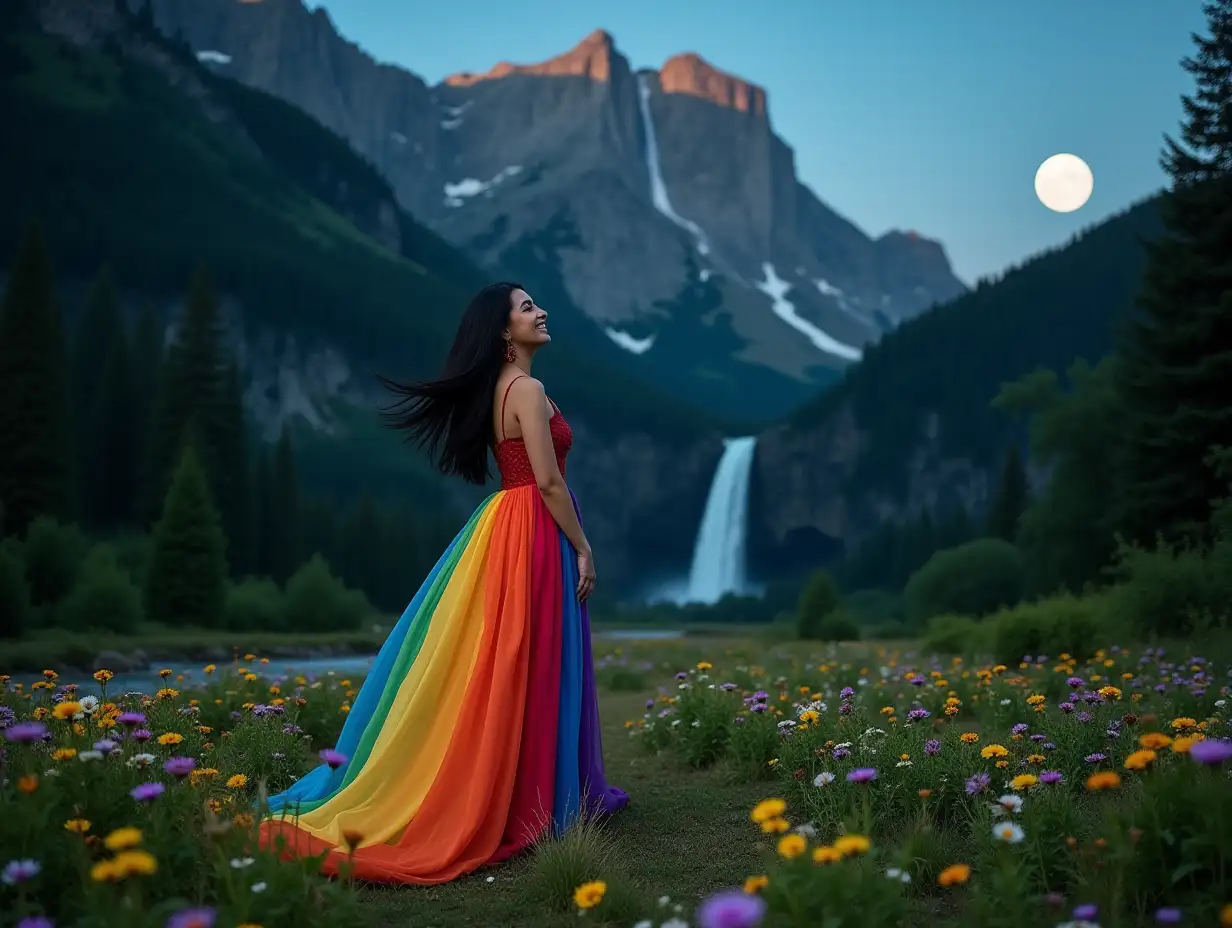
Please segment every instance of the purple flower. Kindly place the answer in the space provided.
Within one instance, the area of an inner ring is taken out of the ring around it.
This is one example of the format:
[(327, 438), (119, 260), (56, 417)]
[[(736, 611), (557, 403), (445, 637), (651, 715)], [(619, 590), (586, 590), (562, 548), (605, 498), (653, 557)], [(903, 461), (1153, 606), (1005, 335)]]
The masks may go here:
[(1072, 676), (1067, 679), (1067, 684), (1072, 688), (1078, 688), (1084, 686), (1085, 682), (1082, 678), (1076, 676)]
[(165, 788), (163, 784), (156, 782), (151, 782), (138, 785), (130, 791), (130, 796), (139, 802), (150, 801), (154, 800), (164, 792)]
[(1086, 755), (1084, 759), (1085, 762), (1091, 764), (1098, 764), (1107, 760), (1107, 755), (1097, 752)]
[(35, 860), (26, 858), (11, 860), (0, 872), (0, 882), (12, 886), (31, 880), (41, 872), (41, 865)]
[(319, 758), (333, 770), (345, 764), (348, 759), (345, 755), (331, 748), (326, 748), (319, 752)]
[(912, 709), (908, 712), (906, 718), (908, 722), (918, 721), (929, 718), (931, 714), (927, 709), (921, 707)]
[(40, 722), (34, 721), (22, 722), (5, 729), (6, 740), (18, 743), (30, 743), (42, 740), (49, 733), (47, 726)]
[(1155, 918), (1158, 923), (1165, 924), (1178, 924), (1182, 919), (1181, 911), (1177, 908), (1173, 907), (1162, 907), (1156, 911)]
[(1207, 738), (1192, 744), (1189, 750), (1190, 756), (1199, 763), (1210, 766), (1216, 766), (1221, 765), (1232, 758), (1232, 741), (1223, 739), (1211, 739)]
[(1074, 908), (1073, 913), (1074, 918), (1083, 921), (1092, 921), (1098, 916), (1098, 907), (1094, 904), (1083, 904)]
[(865, 783), (876, 779), (878, 775), (876, 768), (858, 768), (847, 773), (847, 781), (854, 783)]
[(924, 746), (925, 753), (931, 756), (934, 756), (940, 753), (942, 746), (941, 742), (936, 739), (929, 739)]
[(153, 736), (149, 730), (145, 729), (138, 729), (132, 732), (131, 736), (135, 741), (142, 742), (150, 740)]
[(988, 773), (980, 772), (968, 779), (965, 790), (968, 795), (975, 795), (983, 792), (990, 786), (991, 779)]
[(1078, 713), (1075, 717), (1078, 722), (1084, 724), (1089, 723), (1093, 717), (1090, 713), (1083, 711)]
[(303, 731), (300, 727), (292, 723), (288, 723), (283, 726), (282, 730), (283, 734), (292, 735), (300, 735)]
[(16, 715), (13, 709), (8, 706), (0, 705), (0, 729), (6, 729), (16, 722)]
[(215, 923), (216, 913), (213, 908), (201, 907), (181, 910), (170, 917), (166, 923), (166, 928), (211, 928)]
[(696, 917), (701, 928), (752, 928), (760, 924), (766, 910), (766, 904), (761, 897), (736, 890), (730, 890), (715, 894), (704, 901), (697, 910)]
[(177, 777), (183, 777), (187, 776), (192, 772), (196, 765), (195, 759), (191, 757), (173, 757), (166, 761), (163, 768), (165, 772)]
[(836, 747), (832, 752), (833, 759), (838, 760), (842, 760), (850, 755), (849, 749), (841, 747)]
[(850, 687), (844, 687), (840, 692), (840, 697), (845, 700), (854, 697), (854, 689)]
[(1069, 713), (1073, 712), (1075, 707), (1073, 703), (1067, 701), (1059, 704), (1058, 708), (1065, 713)]
[(842, 715), (849, 715), (852, 711), (852, 707), (850, 703), (844, 702), (839, 705), (839, 713)]
[(131, 727), (145, 723), (146, 719), (144, 714), (137, 712), (124, 712), (117, 717), (117, 722), (123, 725)]
[(94, 750), (104, 754), (108, 754), (116, 750), (118, 746), (116, 741), (109, 739), (102, 739), (93, 745)]
[(1024, 723), (1017, 723), (1012, 727), (1011, 732), (1012, 734), (1019, 735), (1026, 734), (1030, 727)]
[(28, 916), (18, 922), (16, 928), (55, 928), (54, 923), (49, 919), (43, 916)]
[(1048, 770), (1040, 772), (1039, 779), (1041, 783), (1051, 785), (1059, 783), (1063, 780), (1063, 774), (1057, 771)]

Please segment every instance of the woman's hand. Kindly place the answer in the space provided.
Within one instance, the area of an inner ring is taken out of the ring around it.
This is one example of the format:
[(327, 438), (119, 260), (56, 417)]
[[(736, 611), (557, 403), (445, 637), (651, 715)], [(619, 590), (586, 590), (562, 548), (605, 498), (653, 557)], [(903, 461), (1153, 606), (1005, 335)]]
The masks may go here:
[(585, 602), (593, 590), (596, 578), (593, 553), (589, 548), (577, 553), (577, 563), (579, 575), (579, 580), (576, 593), (579, 602)]

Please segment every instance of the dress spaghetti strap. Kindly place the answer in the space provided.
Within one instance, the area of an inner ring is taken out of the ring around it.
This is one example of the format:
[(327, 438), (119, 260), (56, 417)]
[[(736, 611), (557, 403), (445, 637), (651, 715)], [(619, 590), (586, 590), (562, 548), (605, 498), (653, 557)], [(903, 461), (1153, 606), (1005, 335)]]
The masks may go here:
[(501, 441), (506, 440), (505, 431), (504, 414), (507, 403), (508, 394), (512, 386), (517, 380), (525, 377), (525, 374), (521, 374), (511, 380), (507, 386), (503, 396), (500, 413), (500, 417)]

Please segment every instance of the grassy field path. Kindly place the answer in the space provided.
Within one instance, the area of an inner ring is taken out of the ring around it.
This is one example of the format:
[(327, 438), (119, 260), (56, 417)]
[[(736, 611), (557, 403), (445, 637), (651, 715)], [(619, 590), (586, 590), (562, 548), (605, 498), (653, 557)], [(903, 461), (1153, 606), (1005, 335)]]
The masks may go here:
[[(689, 771), (672, 758), (647, 756), (625, 729), (624, 720), (641, 716), (647, 693), (600, 693), (608, 781), (630, 792), (630, 806), (606, 824), (623, 871), (653, 899), (664, 894), (685, 905), (687, 915), (699, 899), (715, 890), (741, 884), (747, 876), (758, 871), (758, 836), (747, 818), (752, 805), (768, 794), (768, 784), (731, 784), (720, 771)], [(365, 893), (378, 925), (394, 928), (448, 928), (483, 925), (492, 928), (553, 928), (579, 925), (577, 912), (549, 913), (527, 898), (525, 874), (528, 859), (523, 857), (447, 885), (432, 887), (373, 888)]]

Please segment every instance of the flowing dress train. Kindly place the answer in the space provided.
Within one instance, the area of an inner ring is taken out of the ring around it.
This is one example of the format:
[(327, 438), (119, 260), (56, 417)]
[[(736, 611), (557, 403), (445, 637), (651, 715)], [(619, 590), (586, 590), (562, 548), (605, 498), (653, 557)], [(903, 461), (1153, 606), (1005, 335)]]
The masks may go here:
[[(444, 882), (515, 854), (548, 831), (563, 831), (584, 811), (610, 814), (628, 803), (628, 795), (605, 779), (587, 607), (576, 599), (577, 554), (542, 501), (522, 439), (502, 438), (495, 450), (503, 485), (480, 505), (434, 567), (386, 640), (355, 698), (336, 747), (348, 760), (336, 769), (323, 764), (269, 801), (270, 813), (259, 825), (260, 842), (288, 857), (325, 854), (324, 871), (334, 874), (350, 855), (354, 877), (381, 882), (431, 884)], [(572, 431), (554, 404), (549, 427), (561, 472), (572, 441)]]

